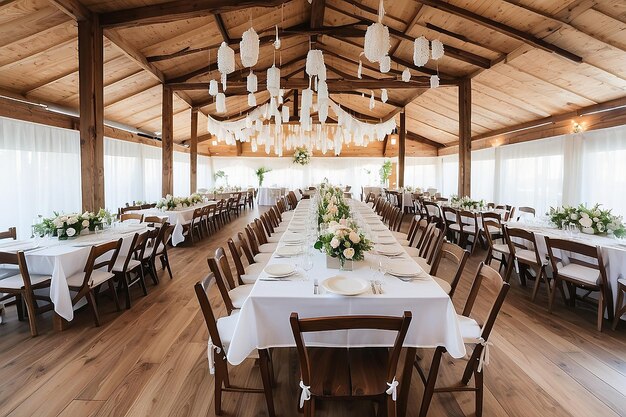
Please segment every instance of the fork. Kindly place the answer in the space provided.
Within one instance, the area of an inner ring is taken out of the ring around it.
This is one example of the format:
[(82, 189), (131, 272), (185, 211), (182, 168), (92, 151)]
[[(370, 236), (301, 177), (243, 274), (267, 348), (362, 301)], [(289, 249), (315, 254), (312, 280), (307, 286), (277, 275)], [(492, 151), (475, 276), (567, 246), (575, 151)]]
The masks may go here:
[(319, 294), (318, 287), (318, 279), (314, 279), (314, 295), (315, 295)]
[(377, 294), (374, 280), (371, 280), (370, 283), (372, 292), (375, 296)]

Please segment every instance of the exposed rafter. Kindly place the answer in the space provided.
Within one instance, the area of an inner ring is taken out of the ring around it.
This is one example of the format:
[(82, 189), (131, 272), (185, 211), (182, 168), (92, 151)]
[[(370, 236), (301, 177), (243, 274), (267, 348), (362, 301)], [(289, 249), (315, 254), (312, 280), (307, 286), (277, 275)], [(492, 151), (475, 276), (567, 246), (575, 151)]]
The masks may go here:
[(92, 19), (92, 12), (84, 5), (78, 0), (48, 0), (63, 12), (77, 21), (86, 20)]
[(445, 147), (445, 145), (441, 143), (432, 140), (420, 135), (414, 133), (407, 130), (406, 139), (428, 145), (434, 147), (438, 149)]
[(580, 56), (525, 32), (507, 25), (454, 5), (440, 0), (420, 0), (420, 2), (426, 5), (443, 11), (463, 18), (491, 29), (529, 44), (533, 46), (548, 52), (555, 53), (572, 61), (577, 62), (581, 62), (584, 60)]
[(199, 1), (177, 0), (164, 3), (120, 10), (102, 14), (100, 22), (103, 27), (125, 27), (159, 23), (164, 23), (232, 11), (253, 7), (263, 7), (272, 8), (280, 5), (290, 0), (240, 0), (235, 2), (231, 0), (207, 0)]

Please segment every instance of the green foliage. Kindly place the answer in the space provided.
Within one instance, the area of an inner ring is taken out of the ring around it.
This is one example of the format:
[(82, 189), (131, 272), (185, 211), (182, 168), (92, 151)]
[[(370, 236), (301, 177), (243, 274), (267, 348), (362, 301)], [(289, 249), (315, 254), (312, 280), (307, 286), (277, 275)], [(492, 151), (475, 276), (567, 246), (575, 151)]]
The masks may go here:
[(258, 179), (259, 185), (259, 187), (261, 187), (265, 177), (265, 174), (270, 172), (273, 170), (272, 169), (264, 167), (259, 167), (255, 172), (256, 175)]
[(379, 175), (381, 184), (386, 184), (391, 174), (392, 170), (392, 165), (393, 167), (391, 160), (388, 160), (384, 162), (379, 171)]

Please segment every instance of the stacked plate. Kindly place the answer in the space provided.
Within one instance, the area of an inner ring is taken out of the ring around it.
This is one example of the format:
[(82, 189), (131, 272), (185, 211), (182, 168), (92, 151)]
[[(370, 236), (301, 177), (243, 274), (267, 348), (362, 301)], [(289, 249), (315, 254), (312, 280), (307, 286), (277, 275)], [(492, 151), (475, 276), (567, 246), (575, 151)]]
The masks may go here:
[(396, 246), (386, 245), (377, 245), (376, 244), (375, 249), (377, 253), (386, 256), (398, 256), (404, 254), (404, 250), (399, 246), (395, 245)]
[(295, 266), (288, 264), (280, 264), (275, 264), (268, 265), (263, 269), (270, 279), (279, 279), (286, 278), (294, 274), (296, 270)]
[(282, 236), (282, 242), (286, 244), (287, 245), (299, 245), (303, 243), (305, 238), (301, 235), (296, 233), (289, 233)]
[(390, 275), (392, 275), (404, 280), (422, 279), (428, 277), (420, 267), (415, 262), (411, 261), (401, 261), (397, 262), (393, 262), (388, 265), (387, 272)]
[(302, 247), (293, 245), (291, 246), (286, 246), (280, 247), (276, 249), (276, 255), (280, 257), (291, 257), (299, 255), (301, 252), (301, 248)]

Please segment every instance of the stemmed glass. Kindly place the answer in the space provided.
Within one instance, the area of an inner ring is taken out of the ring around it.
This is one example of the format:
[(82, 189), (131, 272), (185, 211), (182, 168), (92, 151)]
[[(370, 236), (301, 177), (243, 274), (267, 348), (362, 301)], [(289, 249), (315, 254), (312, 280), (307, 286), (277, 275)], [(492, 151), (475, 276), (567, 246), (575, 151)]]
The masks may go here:
[(313, 261), (312, 256), (309, 250), (308, 249), (303, 252), (302, 258), (302, 267), (305, 272), (306, 279), (308, 280), (308, 275), (309, 271), (313, 268)]

